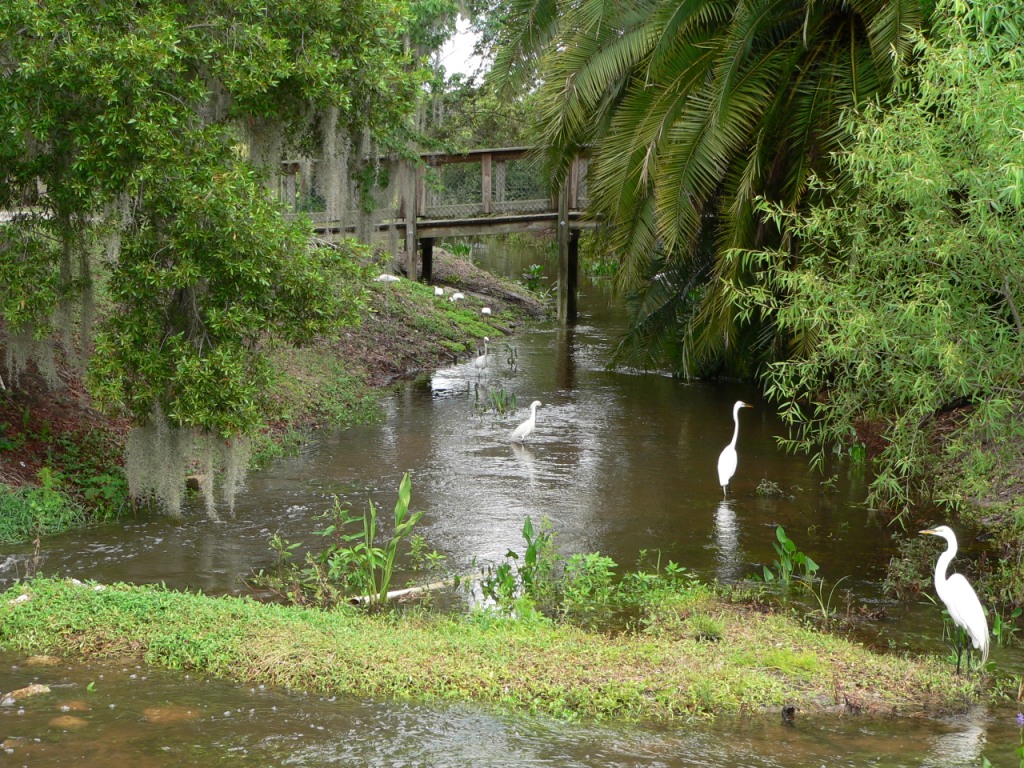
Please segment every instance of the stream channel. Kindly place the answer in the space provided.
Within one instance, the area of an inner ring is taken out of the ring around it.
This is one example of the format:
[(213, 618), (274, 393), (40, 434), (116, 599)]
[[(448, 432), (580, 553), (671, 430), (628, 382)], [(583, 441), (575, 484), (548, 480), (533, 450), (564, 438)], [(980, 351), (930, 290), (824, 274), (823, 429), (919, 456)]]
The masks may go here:
[[(38, 570), (87, 580), (156, 583), (214, 594), (245, 594), (245, 577), (274, 563), (267, 541), (276, 531), (289, 541), (307, 541), (336, 496), (353, 511), (363, 511), (371, 498), (388, 520), (401, 476), (411, 472), (413, 508), (426, 512), (417, 529), (454, 574), (501, 560), (508, 549), (523, 552), (523, 520), (549, 520), (562, 553), (601, 551), (628, 570), (644, 549), (679, 563), (706, 580), (735, 581), (761, 571), (773, 558), (776, 524), (822, 567), (818, 574), (831, 583), (841, 578), (854, 606), (885, 614), (864, 635), (865, 642), (897, 649), (942, 652), (940, 609), (927, 602), (909, 606), (885, 599), (880, 586), (894, 545), (891, 528), (863, 504), (867, 480), (865, 466), (838, 458), (823, 474), (809, 469), (804, 457), (785, 454), (773, 441), (784, 428), (753, 386), (738, 384), (687, 384), (663, 375), (606, 369), (607, 355), (626, 322), (623, 302), (604, 284), (583, 280), (578, 324), (565, 331), (552, 322), (494, 342), (488, 370), (479, 373), (467, 360), (402, 386), (384, 401), (384, 418), (376, 424), (322, 433), (300, 451), (250, 476), (231, 519), (213, 523), (197, 508), (178, 521), (152, 516), (44, 540)], [(0, 693), (42, 681), (54, 691), (0, 709), (6, 764), (32, 766), (287, 766), (660, 766), (943, 766), (1016, 766), (1021, 733), (1012, 704), (939, 718), (800, 717), (786, 725), (777, 717), (719, 718), (714, 724), (585, 724), (501, 714), (472, 706), (443, 707), (315, 696), (239, 685), (121, 663), (66, 663), (42, 667), (22, 657), (0, 653)], [(538, 251), (476, 246), (473, 257), (482, 267), (514, 279), (545, 257)], [(740, 412), (739, 464), (728, 499), (716, 483), (716, 457), (732, 435), (731, 407), (740, 398), (756, 406)], [(26, 571), (31, 547), (0, 548), (0, 579), (6, 587)], [(536, 432), (523, 447), (507, 439), (534, 399), (540, 400)], [(490, 390), (516, 395), (515, 412), (482, 411)], [(1024, 666), (1020, 652), (996, 646), (991, 659), (1018, 674)], [(759, 495), (761, 481), (773, 482), (785, 495)]]

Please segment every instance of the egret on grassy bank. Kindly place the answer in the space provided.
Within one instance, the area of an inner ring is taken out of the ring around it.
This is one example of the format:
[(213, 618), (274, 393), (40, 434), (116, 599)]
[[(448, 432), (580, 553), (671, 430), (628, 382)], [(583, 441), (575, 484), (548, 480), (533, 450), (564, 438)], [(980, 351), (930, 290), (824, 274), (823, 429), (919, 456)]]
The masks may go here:
[(533, 401), (530, 406), (530, 417), (516, 428), (512, 433), (511, 440), (515, 442), (524, 442), (534, 431), (536, 424), (536, 409), (543, 404), (539, 401)]
[[(963, 629), (969, 637), (974, 648), (982, 652), (981, 666), (986, 663), (989, 650), (989, 633), (987, 623), (982, 605), (974, 589), (963, 575), (955, 573), (947, 578), (946, 573), (950, 563), (957, 553), (958, 545), (955, 533), (946, 525), (921, 531), (921, 534), (940, 536), (946, 540), (947, 548), (937, 561), (934, 578), (936, 591), (946, 608), (955, 625)], [(958, 638), (956, 642), (957, 662), (957, 674), (960, 672), (961, 658), (964, 648), (960, 643)]]
[(732, 439), (728, 446), (722, 451), (719, 457), (717, 466), (719, 482), (723, 489), (723, 496), (726, 496), (729, 483), (737, 468), (738, 458), (736, 450), (739, 428), (738, 414), (741, 408), (752, 408), (753, 406), (742, 401), (736, 401), (733, 407), (734, 431)]

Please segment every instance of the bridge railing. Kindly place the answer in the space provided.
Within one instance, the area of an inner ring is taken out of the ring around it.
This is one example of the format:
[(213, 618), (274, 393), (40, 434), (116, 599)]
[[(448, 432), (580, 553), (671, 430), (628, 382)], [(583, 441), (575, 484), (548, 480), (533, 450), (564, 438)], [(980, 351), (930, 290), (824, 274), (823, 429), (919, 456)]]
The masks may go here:
[(479, 150), (460, 155), (424, 155), (418, 181), (419, 196), (418, 215), (428, 219), (463, 218), (500, 214), (537, 213), (551, 210), (554, 201), (549, 180), (544, 175), (537, 158), (531, 157), (525, 147), (501, 150)]
[[(381, 160), (390, 164), (388, 175), (393, 179), (415, 176), (415, 197), (410, 200), (410, 190), (396, 189), (378, 196), (376, 217), (381, 227), (404, 223), (406, 211), (413, 212), (416, 218), (438, 220), (552, 212), (558, 209), (557, 196), (544, 172), (539, 158), (527, 147), (472, 150), (462, 154), (427, 153), (420, 155), (421, 163), (415, 167), (408, 161)], [(328, 220), (327, 205), (316, 181), (318, 164), (314, 162), (286, 162), (282, 164), (278, 185), (280, 200), (290, 209), (307, 213), (319, 224)], [(576, 210), (583, 208), (586, 200), (586, 158), (580, 158), (574, 164), (568, 178), (569, 209)], [(334, 214), (345, 221), (353, 221), (360, 215), (356, 209)], [(354, 200), (357, 192), (351, 188), (341, 199)]]

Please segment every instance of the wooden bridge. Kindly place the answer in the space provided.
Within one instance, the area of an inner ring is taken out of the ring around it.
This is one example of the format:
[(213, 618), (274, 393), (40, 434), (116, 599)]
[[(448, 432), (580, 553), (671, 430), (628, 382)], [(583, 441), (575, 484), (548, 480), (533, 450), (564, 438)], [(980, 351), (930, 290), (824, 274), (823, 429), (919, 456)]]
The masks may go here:
[[(372, 220), (351, 210), (328, 213), (326, 204), (314, 194), (316, 170), (297, 162), (283, 164), (279, 190), (283, 202), (297, 210), (305, 210), (312, 217), (316, 230), (327, 239), (344, 236), (381, 237), (388, 235), (404, 245), (404, 262), (406, 273), (428, 283), (431, 279), (433, 245), (438, 238), (529, 232), (556, 232), (558, 247), (558, 317), (561, 322), (570, 322), (576, 318), (576, 297), (578, 277), (578, 241), (580, 229), (590, 226), (582, 217), (586, 200), (586, 158), (574, 160), (562, 189), (553, 190), (531, 148), (517, 147), (475, 150), (462, 154), (429, 153), (420, 155), (420, 164), (402, 159), (380, 161), (387, 164), (388, 190), (376, 200)], [(357, 199), (357, 191), (351, 190), (348, 199)]]

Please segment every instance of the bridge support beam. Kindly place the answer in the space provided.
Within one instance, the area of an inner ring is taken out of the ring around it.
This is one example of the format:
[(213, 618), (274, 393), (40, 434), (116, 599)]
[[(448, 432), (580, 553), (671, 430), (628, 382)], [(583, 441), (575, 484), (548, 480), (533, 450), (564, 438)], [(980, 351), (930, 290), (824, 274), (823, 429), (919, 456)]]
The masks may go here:
[(578, 258), (579, 231), (571, 231), (569, 216), (569, 185), (565, 184), (560, 191), (558, 198), (557, 244), (558, 248), (558, 321), (561, 326), (575, 323), (577, 314)]
[(422, 254), (422, 259), (421, 282), (428, 284), (432, 281), (432, 257), (434, 242), (434, 238), (428, 237), (420, 239)]

